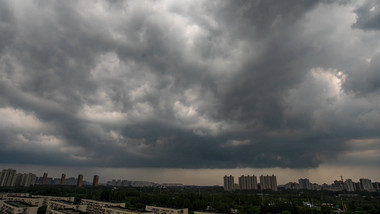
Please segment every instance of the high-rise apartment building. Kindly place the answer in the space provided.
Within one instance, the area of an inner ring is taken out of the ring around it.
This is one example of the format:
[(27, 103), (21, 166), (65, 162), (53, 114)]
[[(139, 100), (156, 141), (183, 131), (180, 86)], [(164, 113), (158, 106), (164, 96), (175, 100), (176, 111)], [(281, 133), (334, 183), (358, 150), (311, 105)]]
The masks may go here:
[(21, 173), (17, 173), (16, 176), (15, 186), (21, 186), (21, 185), (23, 178), (23, 174)]
[(277, 191), (277, 180), (275, 175), (269, 176), (270, 175), (263, 176), (265, 175), (261, 175), (260, 178), (260, 186), (262, 190), (269, 189), (274, 190), (272, 191)]
[(250, 175), (245, 176), (243, 175), (239, 177), (239, 186), (240, 190), (250, 190), (257, 189), (257, 177), (254, 175), (250, 176)]
[(355, 191), (354, 184), (351, 179), (347, 179), (344, 183), (344, 189), (347, 191), (351, 192)]
[(47, 183), (47, 179), (48, 173), (45, 172), (43, 176), (42, 183), (44, 185), (48, 184)]
[(83, 176), (84, 175), (80, 174), (79, 173), (77, 183), (77, 187), (82, 187), (83, 183)]
[(362, 190), (367, 191), (373, 191), (374, 189), (372, 183), (373, 182), (369, 179), (365, 178), (361, 178), (360, 181), (360, 185), (362, 189)]
[(306, 178), (302, 179), (304, 178), (300, 178), (299, 181), (299, 188), (301, 189), (312, 190), (312, 185), (309, 180), (309, 179)]
[(93, 182), (93, 186), (98, 186), (99, 180), (99, 176), (98, 175), (94, 175)]
[(60, 185), (65, 185), (66, 174), (63, 173), (61, 176)]
[(16, 172), (16, 170), (10, 168), (8, 169), (3, 169), (1, 174), (0, 181), (0, 186), (14, 186), (16, 182), (17, 177)]
[(35, 174), (31, 173), (17, 173), (15, 177), (15, 181), (14, 186), (21, 186), (28, 187), (35, 184), (37, 176)]
[(227, 191), (233, 191), (235, 189), (234, 186), (234, 178), (231, 174), (230, 176), (225, 175), (224, 178), (224, 190)]

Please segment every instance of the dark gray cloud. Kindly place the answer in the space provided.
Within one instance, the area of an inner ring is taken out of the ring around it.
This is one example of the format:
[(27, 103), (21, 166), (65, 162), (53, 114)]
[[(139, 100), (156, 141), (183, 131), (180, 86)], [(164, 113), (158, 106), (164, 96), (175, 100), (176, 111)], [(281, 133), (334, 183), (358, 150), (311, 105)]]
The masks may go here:
[[(359, 4), (348, 3), (340, 4), (328, 1), (256, 1), (210, 1), (183, 2), (175, 1), (99, 1), (95, 3), (66, 1), (28, 1), (22, 2), (0, 1), (0, 96), (0, 117), (2, 121), (0, 132), (0, 162), (113, 167), (227, 168), (242, 167), (274, 167), (295, 168), (316, 167), (320, 164), (335, 160), (338, 154), (346, 154), (355, 150), (349, 143), (356, 139), (378, 139), (380, 115), (377, 101), (379, 80), (378, 32), (357, 30), (368, 28), (369, 19), (363, 8), (376, 12), (376, 2)], [(379, 151), (380, 147), (375, 143), (367, 151)]]
[(366, 0), (365, 3), (355, 10), (355, 12), (357, 15), (357, 22), (352, 26), (365, 30), (379, 30), (380, 28), (380, 14), (379, 1), (377, 0)]

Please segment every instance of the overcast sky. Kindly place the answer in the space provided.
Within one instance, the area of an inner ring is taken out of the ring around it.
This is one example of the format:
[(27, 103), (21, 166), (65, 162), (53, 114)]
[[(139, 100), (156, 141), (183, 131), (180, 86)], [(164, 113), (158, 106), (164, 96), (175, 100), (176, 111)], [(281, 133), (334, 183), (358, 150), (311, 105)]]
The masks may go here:
[(62, 1), (26, 0), (20, 1), (0, 0), (0, 162), (3, 167), (28, 164), (31, 169), (35, 166), (70, 167), (98, 168), (115, 170), (138, 168), (145, 172), (153, 171), (192, 172), (197, 170), (227, 172), (231, 169), (272, 169), (273, 173), (286, 170), (293, 172), (316, 171), (326, 174), (338, 169), (369, 169), (371, 179), (380, 179), (380, 0), (316, 0), (310, 1), (288, 0), (156, 0)]

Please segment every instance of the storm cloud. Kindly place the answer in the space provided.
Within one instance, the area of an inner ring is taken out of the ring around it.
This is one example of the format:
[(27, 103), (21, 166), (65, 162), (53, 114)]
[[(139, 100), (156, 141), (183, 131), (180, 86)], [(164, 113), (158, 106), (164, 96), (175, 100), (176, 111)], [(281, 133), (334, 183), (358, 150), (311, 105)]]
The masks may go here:
[(350, 164), (379, 165), (380, 157), (364, 155), (380, 153), (380, 27), (378, 1), (312, 1), (282, 0), (223, 1), (213, 0), (179, 1), (171, 0), (149, 1), (9, 1), (1, 0), (0, 8), (0, 163), (17, 163), (107, 167), (223, 168), (249, 167), (258, 168), (308, 168), (349, 159)]

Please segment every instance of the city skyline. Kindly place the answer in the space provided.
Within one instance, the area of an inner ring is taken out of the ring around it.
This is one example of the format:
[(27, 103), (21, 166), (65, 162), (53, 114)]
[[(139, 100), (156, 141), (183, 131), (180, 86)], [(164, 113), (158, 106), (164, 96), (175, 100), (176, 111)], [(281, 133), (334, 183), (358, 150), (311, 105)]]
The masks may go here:
[[(241, 191), (265, 191), (269, 190), (274, 192), (286, 190), (304, 190), (321, 191), (341, 192), (345, 191), (350, 192), (376, 192), (380, 190), (380, 182), (363, 177), (356, 181), (349, 178), (344, 179), (342, 175), (339, 180), (334, 180), (334, 182), (330, 184), (325, 183), (321, 184), (311, 182), (309, 178), (299, 178), (298, 181), (293, 181), (289, 182), (284, 185), (279, 185), (277, 181), (277, 176), (273, 174), (271, 175), (262, 175), (258, 176), (254, 175), (243, 175), (239, 176), (236, 183), (233, 175), (223, 175), (223, 190), (228, 192)], [(177, 183), (157, 183), (146, 181), (134, 181), (122, 179), (116, 179), (110, 180), (105, 183), (99, 183), (99, 176), (94, 174), (92, 182), (86, 181), (85, 182), (83, 174), (79, 174), (77, 178), (71, 177), (65, 179), (66, 175), (64, 172), (60, 178), (48, 177), (48, 173), (44, 172), (42, 178), (32, 173), (21, 173), (14, 169), (8, 168), (0, 171), (0, 187), (28, 187), (32, 186), (36, 187), (41, 186), (47, 186), (51, 185), (52, 188), (59, 186), (76, 186), (76, 188), (81, 188), (85, 186), (91, 186), (95, 187), (99, 186), (110, 186), (114, 188), (121, 187), (154, 187), (158, 188), (167, 187), (194, 187), (194, 185), (189, 185)], [(214, 187), (219, 186), (216, 184), (211, 185)]]
[[(66, 173), (57, 173), (49, 174), (50, 171), (46, 168), (41, 169), (44, 173), (36, 173), (36, 171), (31, 171), (27, 168), (24, 168), (28, 171), (18, 171), (18, 169), (8, 168), (4, 168), (4, 170), (13, 170), (17, 174), (32, 174), (37, 177), (36, 184), (41, 185), (51, 184), (58, 185), (68, 185), (80, 187), (79, 182), (79, 178), (81, 177), (83, 184), (95, 186), (100, 185), (116, 185), (109, 183), (128, 181), (129, 183), (122, 184), (127, 186), (137, 181), (137, 185), (142, 185), (138, 182), (142, 182), (146, 185), (156, 184), (161, 185), (171, 185), (175, 186), (179, 185), (202, 186), (225, 186), (227, 172), (232, 172), (223, 170), (218, 173), (225, 178), (221, 181), (220, 177), (215, 178), (210, 176), (209, 174), (201, 175), (198, 169), (195, 175), (199, 180), (203, 180), (204, 178), (208, 178), (210, 183), (201, 183), (194, 181), (193, 177), (188, 178), (193, 182), (181, 182), (181, 180), (173, 180), (169, 179), (176, 176), (171, 173), (162, 172), (162, 169), (154, 169), (158, 172), (166, 176), (162, 179), (157, 181), (156, 175), (152, 175), (150, 170), (140, 169), (144, 171), (148, 174), (146, 178), (137, 177), (130, 174), (119, 175), (115, 174), (103, 174), (104, 177), (92, 173), (103, 171), (105, 169), (99, 169), (99, 171), (85, 172), (85, 168), (79, 168), (78, 174), (67, 174), (71, 176), (66, 176)], [(227, 175), (232, 177), (230, 190), (239, 189), (244, 189), (248, 187), (242, 188), (240, 185), (241, 177), (252, 176), (258, 175), (254, 178), (251, 177), (253, 186), (258, 185), (263, 181), (261, 177), (266, 173), (268, 177), (272, 177), (268, 173), (275, 177), (275, 186), (283, 186), (291, 183), (298, 182), (302, 186), (300, 180), (305, 179), (311, 184), (315, 183), (320, 185), (325, 184), (330, 184), (342, 180), (360, 181), (362, 179), (368, 179), (374, 182), (380, 181), (378, 179), (368, 176), (365, 174), (358, 174), (355, 176), (334, 176), (336, 173), (328, 180), (321, 181), (317, 179), (312, 174), (299, 176), (299, 175), (288, 176), (280, 174), (279, 180), (276, 171), (261, 171), (265, 173), (263, 174), (257, 170), (248, 172), (247, 169), (241, 171), (235, 171), (231, 174)], [(272, 182), (268, 180), (266, 185), (273, 186)], [(245, 178), (242, 182), (248, 182), (249, 178)], [(65, 182), (62, 183), (62, 178), (65, 178)], [(0, 172), (0, 179), (1, 177), (1, 170)], [(245, 185), (250, 185), (246, 183)]]
[(281, 185), (305, 176), (318, 183), (335, 181), (341, 176), (357, 180), (364, 177), (380, 181), (380, 43), (380, 3), (375, 0), (341, 1), (253, 0), (218, 1), (214, 0), (182, 1), (169, 0), (71, 1), (22, 1), (0, 0), (0, 166), (25, 171), (48, 172), (58, 178), (64, 173), (69, 177), (81, 174), (91, 182), (94, 175), (99, 175), (101, 181), (117, 178), (202, 185), (221, 184), (220, 177), (226, 174), (276, 174)]

